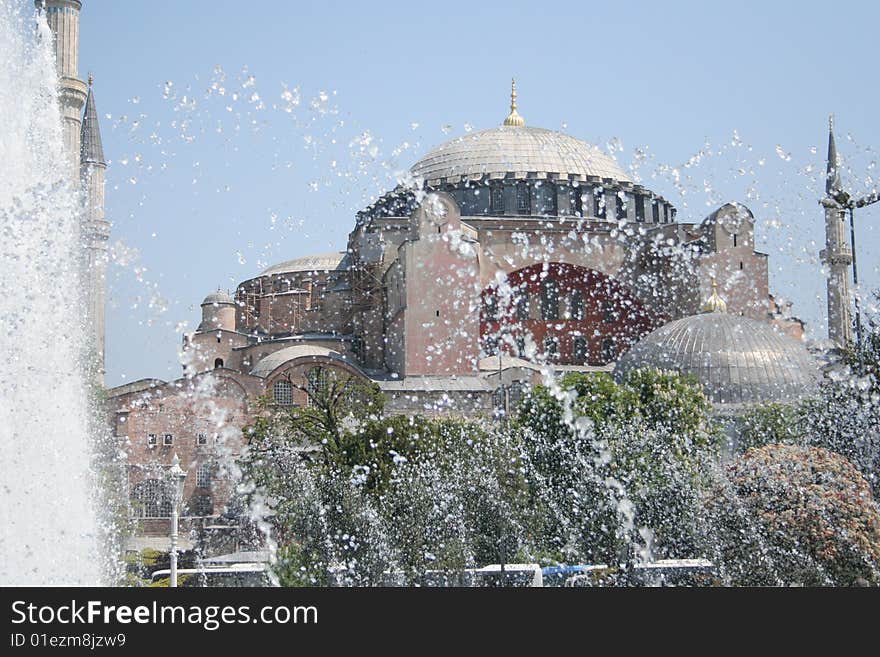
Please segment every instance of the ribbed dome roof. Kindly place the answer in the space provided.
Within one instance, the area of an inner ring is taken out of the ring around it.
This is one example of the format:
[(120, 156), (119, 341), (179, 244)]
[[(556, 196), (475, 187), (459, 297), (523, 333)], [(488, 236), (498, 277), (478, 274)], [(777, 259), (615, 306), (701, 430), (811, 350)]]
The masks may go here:
[(216, 292), (208, 295), (203, 301), (201, 305), (203, 306), (208, 305), (234, 305), (234, 300), (228, 293), (220, 290)]
[(487, 174), (515, 173), (520, 178), (529, 173), (553, 173), (565, 178), (570, 175), (581, 177), (594, 176), (627, 183), (632, 181), (613, 158), (592, 145), (563, 133), (534, 127), (504, 125), (460, 137), (435, 148), (412, 167), (412, 173), (428, 181), (443, 179), (458, 181), (461, 177), (480, 177)]
[(290, 260), (271, 266), (262, 272), (260, 276), (288, 273), (319, 271), (329, 271), (337, 269), (346, 257), (346, 253), (342, 252), (331, 252), (322, 254), (306, 256)]
[(672, 321), (647, 335), (619, 360), (614, 373), (619, 379), (631, 370), (648, 367), (695, 375), (712, 401), (721, 404), (730, 404), (793, 400), (805, 396), (819, 380), (818, 365), (802, 343), (774, 331), (770, 324), (722, 312), (709, 312)]

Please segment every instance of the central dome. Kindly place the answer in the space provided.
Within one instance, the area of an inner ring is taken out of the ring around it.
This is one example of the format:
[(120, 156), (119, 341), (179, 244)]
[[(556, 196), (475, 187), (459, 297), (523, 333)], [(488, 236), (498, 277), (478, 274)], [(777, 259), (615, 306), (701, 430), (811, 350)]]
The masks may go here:
[(529, 174), (555, 174), (562, 178), (585, 179), (590, 176), (622, 182), (632, 181), (612, 157), (586, 142), (560, 132), (525, 126), (503, 125), (498, 127), (459, 137), (434, 149), (416, 163), (411, 170), (413, 174), (422, 178), (430, 184), (435, 181), (455, 182), (464, 178), (477, 179), (487, 175), (513, 174), (515, 178), (525, 178)]

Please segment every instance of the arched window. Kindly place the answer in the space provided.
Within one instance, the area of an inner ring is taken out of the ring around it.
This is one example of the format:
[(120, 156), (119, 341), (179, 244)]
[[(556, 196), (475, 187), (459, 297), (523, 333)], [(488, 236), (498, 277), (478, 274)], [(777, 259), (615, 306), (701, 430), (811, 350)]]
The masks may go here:
[(614, 302), (608, 299), (607, 299), (602, 302), (603, 323), (614, 323), (617, 319), (617, 314)]
[(603, 188), (595, 188), (593, 192), (594, 210), (593, 214), (597, 218), (602, 219), (606, 219), (606, 200)]
[(544, 338), (544, 346), (545, 358), (549, 361), (554, 361), (558, 359), (559, 353), (559, 338), (554, 336), (549, 336)]
[(273, 386), (273, 398), (275, 403), (279, 405), (291, 405), (293, 401), (292, 386), (290, 382), (286, 380), (277, 380)]
[(518, 381), (512, 383), (508, 388), (508, 404), (511, 411), (515, 410), (521, 402), (527, 391), (528, 384)]
[(504, 210), (503, 187), (500, 185), (494, 185), (490, 187), (490, 212), (499, 214), (503, 214)]
[(575, 201), (575, 211), (577, 215), (583, 217), (586, 213), (586, 209), (589, 208), (589, 199), (587, 192), (575, 189), (574, 199)]
[(224, 360), (221, 358), (216, 358), (214, 362), (214, 368), (216, 369), (225, 367), (224, 366)]
[(550, 278), (546, 278), (542, 283), (541, 311), (543, 320), (557, 320), (559, 317), (559, 291), (557, 282)]
[(556, 185), (548, 182), (540, 182), (535, 186), (536, 206), (536, 210), (538, 214), (553, 215), (557, 214), (557, 200)]
[(320, 367), (310, 369), (307, 375), (307, 387), (309, 394), (309, 403), (311, 406), (312, 398), (320, 398), (325, 394), (327, 385), (327, 369)]
[(588, 354), (587, 347), (587, 341), (583, 336), (574, 338), (574, 349), (573, 358), (576, 364), (584, 364), (587, 359)]
[(170, 517), (172, 508), (172, 493), (168, 484), (159, 479), (148, 479), (135, 486), (132, 495), (132, 509), (134, 517), (145, 518), (165, 518)]
[(581, 290), (572, 290), (570, 298), (569, 316), (571, 320), (582, 321), (585, 317), (585, 309), (584, 296)]
[(495, 321), (499, 318), (498, 313), (499, 308), (498, 299), (493, 290), (484, 295), (484, 317), (485, 321)]
[(528, 184), (525, 182), (518, 182), (516, 185), (516, 202), (517, 212), (521, 214), (531, 214), (531, 207), (530, 190)]
[(617, 352), (614, 338), (605, 338), (602, 342), (602, 355), (603, 361), (607, 363), (613, 361), (617, 358)]
[(496, 389), (493, 393), (493, 406), (496, 412), (500, 414), (504, 413), (506, 405), (506, 390), (503, 386)]
[(524, 321), (529, 319), (529, 298), (527, 290), (523, 287), (516, 292), (515, 300), (516, 318), (519, 321)]

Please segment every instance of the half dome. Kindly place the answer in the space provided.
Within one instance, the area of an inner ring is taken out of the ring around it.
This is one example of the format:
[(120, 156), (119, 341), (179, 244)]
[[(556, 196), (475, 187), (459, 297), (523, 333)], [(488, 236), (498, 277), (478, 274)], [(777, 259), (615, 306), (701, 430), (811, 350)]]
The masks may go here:
[(709, 312), (672, 321), (648, 334), (621, 357), (615, 368), (615, 375), (619, 380), (632, 370), (648, 367), (694, 375), (702, 385), (708, 397), (717, 404), (736, 404), (794, 400), (808, 395), (818, 382), (820, 376), (817, 363), (802, 343), (776, 332), (770, 324), (722, 312)]
[(612, 157), (591, 144), (560, 132), (525, 126), (503, 125), (463, 136), (445, 143), (432, 150), (411, 168), (412, 173), (430, 183), (437, 181), (455, 182), (463, 178), (476, 179), (486, 175), (511, 173), (517, 178), (524, 178), (529, 174), (554, 174), (562, 178), (585, 179), (589, 176), (621, 182), (633, 182)]

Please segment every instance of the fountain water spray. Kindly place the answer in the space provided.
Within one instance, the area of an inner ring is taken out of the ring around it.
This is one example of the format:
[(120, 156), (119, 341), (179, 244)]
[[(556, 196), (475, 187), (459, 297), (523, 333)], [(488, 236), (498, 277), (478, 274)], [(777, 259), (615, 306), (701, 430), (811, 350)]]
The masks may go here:
[(79, 218), (80, 196), (67, 180), (51, 31), (41, 16), (34, 25), (10, 0), (0, 0), (0, 113), (4, 118), (0, 155), (5, 164), (0, 186), (0, 309), (4, 320), (0, 336), (0, 444), (3, 454), (0, 464), (0, 553), (0, 585), (95, 585), (100, 583), (97, 533), (89, 465), (90, 456), (88, 387), (83, 367), (84, 341), (83, 310), (79, 302)]

